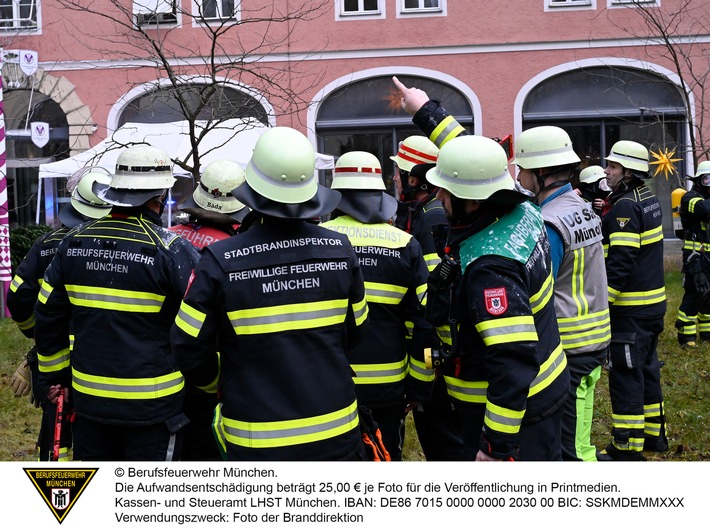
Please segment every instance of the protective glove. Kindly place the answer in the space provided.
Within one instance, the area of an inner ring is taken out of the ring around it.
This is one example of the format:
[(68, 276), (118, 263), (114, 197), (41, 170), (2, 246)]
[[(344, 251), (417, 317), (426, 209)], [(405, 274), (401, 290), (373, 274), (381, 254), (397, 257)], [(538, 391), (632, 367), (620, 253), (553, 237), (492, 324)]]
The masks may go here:
[(16, 369), (10, 381), (10, 386), (14, 393), (15, 397), (22, 397), (28, 395), (32, 390), (32, 384), (31, 371), (27, 360), (25, 358)]

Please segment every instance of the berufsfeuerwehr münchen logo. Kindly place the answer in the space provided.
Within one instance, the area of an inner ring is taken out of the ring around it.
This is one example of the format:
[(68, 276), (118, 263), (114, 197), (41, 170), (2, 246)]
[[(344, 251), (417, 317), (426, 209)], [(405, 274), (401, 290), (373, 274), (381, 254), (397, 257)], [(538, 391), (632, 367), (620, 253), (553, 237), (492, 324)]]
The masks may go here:
[(63, 469), (57, 468), (51, 469), (23, 468), (26, 473), (60, 524), (74, 505), (98, 469)]

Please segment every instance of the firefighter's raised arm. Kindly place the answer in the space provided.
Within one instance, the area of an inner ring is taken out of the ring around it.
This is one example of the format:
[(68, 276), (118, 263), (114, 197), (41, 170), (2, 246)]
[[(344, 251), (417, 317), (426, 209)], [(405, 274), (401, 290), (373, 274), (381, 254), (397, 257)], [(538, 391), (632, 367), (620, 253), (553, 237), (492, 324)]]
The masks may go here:
[(429, 98), (426, 92), (420, 89), (413, 87), (407, 87), (399, 81), (397, 77), (393, 76), (393, 81), (395, 85), (402, 94), (401, 103), (402, 109), (413, 116), (429, 99)]

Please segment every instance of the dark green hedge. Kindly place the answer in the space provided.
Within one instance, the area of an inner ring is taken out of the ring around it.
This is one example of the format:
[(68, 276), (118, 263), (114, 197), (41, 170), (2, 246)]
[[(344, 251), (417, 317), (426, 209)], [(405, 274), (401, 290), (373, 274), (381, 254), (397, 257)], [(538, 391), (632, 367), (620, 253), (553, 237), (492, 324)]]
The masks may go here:
[(18, 265), (24, 258), (32, 245), (38, 237), (51, 230), (51, 227), (44, 225), (31, 225), (27, 226), (21, 226), (10, 230), (11, 263), (13, 275)]

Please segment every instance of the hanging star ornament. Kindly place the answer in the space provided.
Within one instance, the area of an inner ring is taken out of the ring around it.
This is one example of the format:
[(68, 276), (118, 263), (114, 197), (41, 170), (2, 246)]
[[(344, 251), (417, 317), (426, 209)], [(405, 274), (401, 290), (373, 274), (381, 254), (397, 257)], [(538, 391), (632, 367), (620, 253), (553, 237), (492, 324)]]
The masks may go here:
[(682, 161), (682, 158), (674, 158), (676, 149), (661, 148), (657, 151), (650, 150), (655, 160), (649, 162), (650, 165), (657, 165), (652, 177), (655, 177), (660, 173), (662, 173), (666, 180), (677, 171), (673, 163)]

